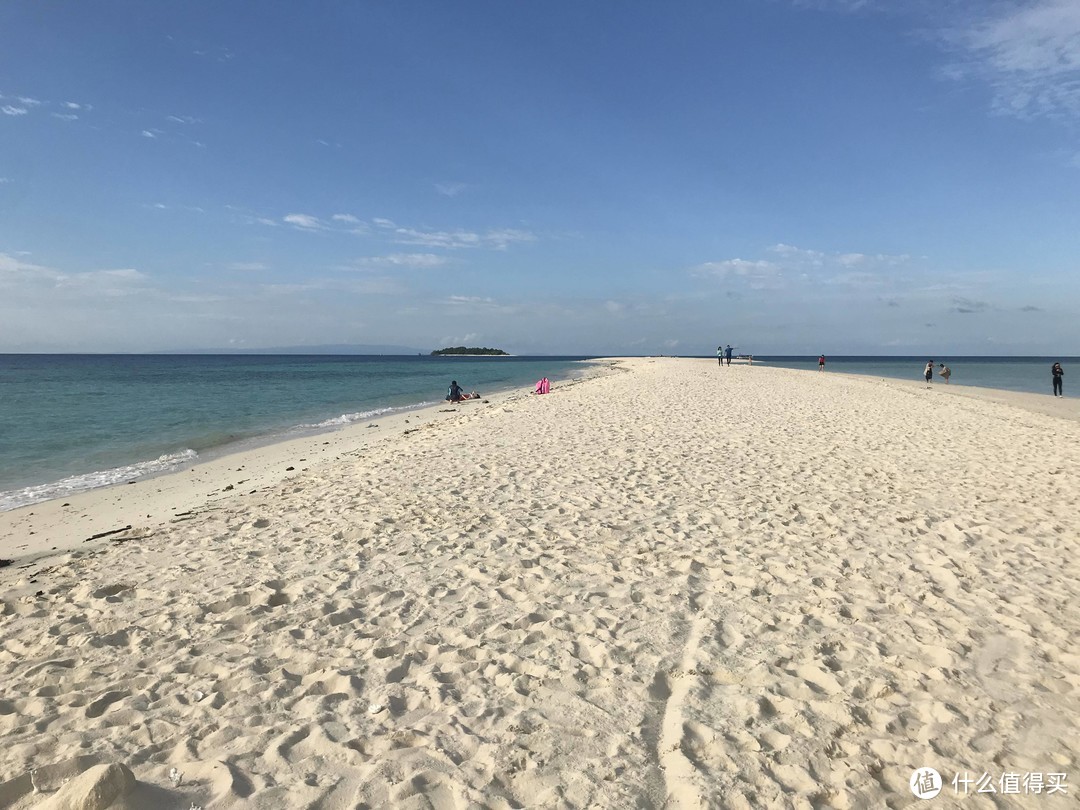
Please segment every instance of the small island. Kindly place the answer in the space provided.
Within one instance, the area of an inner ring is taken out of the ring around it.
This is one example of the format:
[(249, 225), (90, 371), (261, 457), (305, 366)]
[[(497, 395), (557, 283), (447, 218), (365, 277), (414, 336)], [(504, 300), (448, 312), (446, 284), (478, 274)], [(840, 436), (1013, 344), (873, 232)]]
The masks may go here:
[(448, 347), (443, 349), (432, 351), (430, 356), (457, 356), (461, 355), (468, 356), (510, 356), (508, 353), (500, 349), (482, 348), (452, 347)]

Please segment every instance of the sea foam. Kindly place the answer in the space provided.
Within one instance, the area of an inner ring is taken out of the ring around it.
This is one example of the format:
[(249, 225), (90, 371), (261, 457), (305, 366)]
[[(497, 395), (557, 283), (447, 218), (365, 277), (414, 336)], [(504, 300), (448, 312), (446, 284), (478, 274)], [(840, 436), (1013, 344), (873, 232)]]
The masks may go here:
[(160, 456), (156, 459), (101, 471), (97, 471), (68, 477), (56, 482), (0, 492), (0, 511), (6, 511), (31, 504), (75, 494), (92, 489), (147, 477), (151, 475), (173, 471), (197, 459), (198, 455), (193, 449), (185, 449), (179, 452)]

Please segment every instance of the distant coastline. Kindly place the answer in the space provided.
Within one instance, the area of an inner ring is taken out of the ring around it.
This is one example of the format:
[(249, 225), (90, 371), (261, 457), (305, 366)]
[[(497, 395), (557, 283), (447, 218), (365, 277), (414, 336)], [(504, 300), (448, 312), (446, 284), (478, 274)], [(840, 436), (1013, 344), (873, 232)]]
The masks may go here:
[(432, 356), (454, 356), (487, 357), (493, 356), (504, 357), (511, 356), (501, 349), (466, 347), (460, 346), (458, 347), (448, 347), (430, 352)]

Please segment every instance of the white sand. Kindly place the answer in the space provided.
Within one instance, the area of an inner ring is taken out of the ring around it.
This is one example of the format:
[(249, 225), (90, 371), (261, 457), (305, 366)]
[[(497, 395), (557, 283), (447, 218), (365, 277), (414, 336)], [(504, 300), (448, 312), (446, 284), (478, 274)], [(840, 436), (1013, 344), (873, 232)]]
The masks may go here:
[[(196, 467), (194, 471), (0, 514), (0, 555), (34, 567), (1, 569), (0, 779), (16, 779), (36, 766), (40, 783), (86, 767), (75, 755), (128, 765), (139, 782), (131, 807), (514, 807), (904, 807), (917, 802), (907, 786), (913, 768), (932, 766), (943, 774), (1067, 773), (1068, 795), (970, 797), (962, 807), (1068, 807), (1080, 797), (1080, 647), (1080, 503), (1080, 401), (1023, 396), (992, 402), (958, 386), (923, 388), (890, 381), (667, 358), (620, 361), (621, 372), (553, 390), (549, 396), (516, 395), (346, 431)], [(122, 546), (83, 538), (131, 523)], [(951, 784), (931, 806), (954, 806)], [(186, 775), (178, 787), (168, 777), (174, 766)], [(75, 551), (34, 558), (54, 546)]]

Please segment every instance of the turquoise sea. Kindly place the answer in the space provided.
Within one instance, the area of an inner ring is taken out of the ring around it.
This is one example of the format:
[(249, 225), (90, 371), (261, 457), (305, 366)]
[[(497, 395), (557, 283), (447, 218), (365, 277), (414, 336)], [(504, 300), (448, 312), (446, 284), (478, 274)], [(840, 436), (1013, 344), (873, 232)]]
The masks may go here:
[[(236, 449), (318, 431), (440, 402), (451, 380), (483, 393), (530, 387), (543, 375), (556, 382), (583, 375), (585, 357), (434, 358), (427, 356), (275, 355), (0, 355), (0, 510), (166, 472)], [(1072, 370), (1080, 377), (1080, 357), (939, 357), (953, 370), (951, 385), (969, 385), (1050, 395), (1050, 365), (1057, 360), (1065, 366), (1065, 394), (1070, 396)], [(827, 356), (827, 371), (921, 381), (927, 357)], [(755, 356), (755, 363), (817, 371), (817, 356)]]
[(0, 355), (0, 510), (179, 469), (198, 460), (247, 446), (319, 431), (440, 402), (454, 378), (467, 390), (487, 394), (517, 388), (530, 388), (543, 375), (555, 382), (584, 374), (583, 357), (461, 357), (318, 355)]
[[(826, 356), (826, 371), (832, 373), (847, 373), (898, 379), (922, 381), (925, 364), (933, 359), (935, 372), (932, 384), (946, 384), (937, 375), (941, 362), (951, 369), (950, 385), (964, 385), (1041, 394), (1052, 396), (1051, 373), (1052, 363), (1061, 362), (1065, 373), (1063, 390), (1066, 397), (1073, 396), (1080, 387), (1080, 357), (980, 357), (965, 356), (955, 357), (899, 356), (891, 357), (869, 356)], [(818, 371), (818, 356), (755, 356), (754, 362), (773, 366)], [(1070, 380), (1074, 374), (1075, 379), (1071, 387)]]

